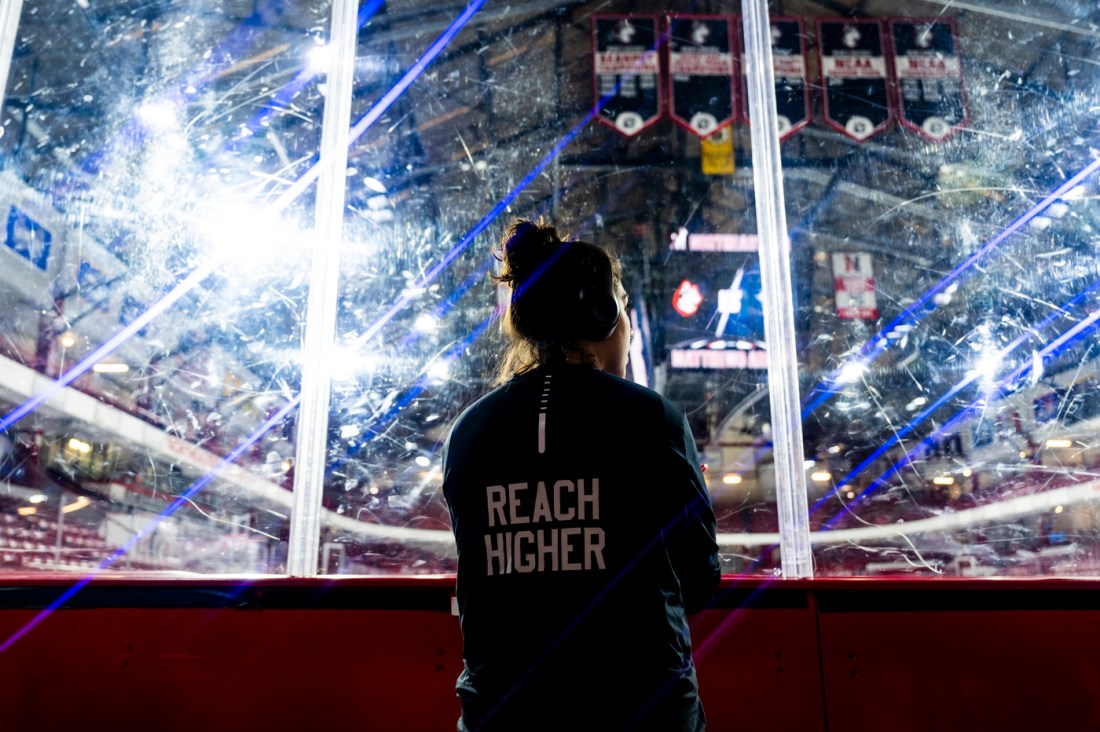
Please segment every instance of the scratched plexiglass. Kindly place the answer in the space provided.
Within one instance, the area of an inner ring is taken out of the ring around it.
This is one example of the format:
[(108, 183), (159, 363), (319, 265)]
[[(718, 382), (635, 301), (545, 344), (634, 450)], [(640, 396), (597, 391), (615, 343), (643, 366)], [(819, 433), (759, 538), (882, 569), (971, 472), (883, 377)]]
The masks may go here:
[[(805, 297), (803, 412), (811, 492), (808, 505), (817, 575), (1095, 575), (1100, 569), (1097, 551), (1097, 431), (1100, 425), (1096, 335), (1098, 143), (1098, 13), (1094, 3), (973, 3), (959, 11), (947, 3), (875, 3), (857, 24), (826, 19), (806, 25), (816, 36), (830, 116), (787, 143), (784, 168), (795, 257), (806, 263), (800, 291)], [(862, 111), (845, 93), (874, 99), (874, 51), (863, 51), (878, 33), (884, 37), (889, 115)]]
[[(319, 369), (331, 382), (331, 407), (303, 423), (300, 403), (309, 317), (324, 109), (344, 63), (331, 45), (329, 2), (5, 2), (0, 19), (14, 17), (0, 40), (5, 82), (0, 123), (0, 216), (0, 571), (113, 570), (280, 573), (287, 571), (294, 493), (315, 492), (321, 534), (311, 537), (320, 573), (436, 573), (454, 570), (454, 550), (440, 488), (440, 448), (460, 409), (492, 387), (502, 344), (490, 248), (513, 218), (545, 216), (566, 233), (612, 247), (623, 261), (634, 335), (628, 376), (665, 394), (685, 410), (707, 469), (725, 572), (772, 575), (781, 570), (776, 485), (771, 411), (760, 252), (753, 175), (738, 3), (700, 7), (651, 2), (482, 4), (366, 1), (358, 9), (350, 109), (333, 354)], [(1100, 406), (1095, 361), (1098, 34), (1097, 7), (1086, 2), (871, 2), (773, 2), (773, 50), (802, 411), (803, 464), (816, 575), (1096, 574), (1095, 437)], [(690, 98), (700, 69), (731, 75), (731, 105)], [(299, 447), (308, 433), (325, 437), (321, 476), (295, 467)], [(695, 64), (690, 48), (724, 49), (729, 60)]]
[(319, 146), (321, 89), (310, 61), (325, 42), (329, 6), (202, 2), (99, 3), (28, 0), (3, 6), (17, 11), (0, 125), (0, 207), (5, 225), (0, 253), (0, 369), (0, 566), (5, 571), (95, 571), (277, 572), (285, 565), (294, 453), (294, 398), (299, 387), (301, 326), (313, 192), (292, 190), (310, 166)]

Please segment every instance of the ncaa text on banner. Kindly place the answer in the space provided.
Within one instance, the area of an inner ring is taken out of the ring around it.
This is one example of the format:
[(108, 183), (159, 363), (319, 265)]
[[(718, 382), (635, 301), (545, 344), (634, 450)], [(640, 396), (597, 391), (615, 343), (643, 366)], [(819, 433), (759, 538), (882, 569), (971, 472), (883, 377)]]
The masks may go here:
[(594, 48), (594, 80), (597, 102), (604, 100), (597, 119), (627, 136), (634, 136), (660, 119), (663, 106), (660, 81), (660, 60), (657, 47), (659, 38), (657, 16), (643, 15), (618, 16), (612, 15), (594, 15), (592, 20)]
[(894, 74), (894, 94), (900, 123), (937, 142), (946, 138), (969, 120), (955, 26), (953, 19), (934, 19), (906, 18), (891, 20), (889, 24)]
[(670, 115), (674, 121), (700, 137), (708, 137), (718, 130), (731, 124), (737, 116), (737, 103), (734, 85), (735, 71), (735, 54), (730, 17), (723, 16), (687, 15), (670, 15), (668, 19), (669, 34), (668, 55)]
[(874, 19), (829, 19), (817, 21), (820, 66), (824, 92), (824, 114), (826, 123), (857, 141), (863, 141), (886, 128), (892, 120), (882, 22)]

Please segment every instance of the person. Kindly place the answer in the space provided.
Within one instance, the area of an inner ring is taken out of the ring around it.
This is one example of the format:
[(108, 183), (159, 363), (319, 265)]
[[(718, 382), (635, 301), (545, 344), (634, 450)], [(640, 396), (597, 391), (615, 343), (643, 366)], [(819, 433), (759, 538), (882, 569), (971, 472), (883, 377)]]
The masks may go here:
[(625, 379), (631, 335), (620, 263), (592, 243), (562, 240), (551, 225), (522, 220), (512, 223), (495, 255), (503, 262), (498, 279), (511, 288), (503, 321), (509, 344), (501, 366), (500, 385), (460, 413), (444, 445), (443, 488), (458, 549), (456, 593), (464, 645), (464, 668), (455, 686), (461, 702), (460, 732), (552, 730), (704, 730), (706, 720), (700, 702), (686, 614), (703, 609), (720, 581), (715, 520), (694, 441), (683, 411), (658, 394)]

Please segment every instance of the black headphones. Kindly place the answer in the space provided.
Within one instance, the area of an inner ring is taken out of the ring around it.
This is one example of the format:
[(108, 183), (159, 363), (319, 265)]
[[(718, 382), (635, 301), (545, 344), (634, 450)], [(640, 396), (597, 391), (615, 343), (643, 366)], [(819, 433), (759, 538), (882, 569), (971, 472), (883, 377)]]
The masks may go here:
[(575, 306), (579, 334), (582, 338), (592, 341), (601, 341), (610, 337), (616, 328), (621, 315), (620, 303), (615, 291), (614, 280), (609, 258), (604, 255), (590, 258), (591, 273), (581, 273), (580, 279), (583, 284), (577, 292)]
[[(620, 303), (615, 291), (611, 262), (607, 255), (590, 244), (563, 242), (555, 254), (522, 286), (512, 293), (512, 320), (521, 331), (535, 340), (553, 341), (580, 338), (591, 341), (604, 341), (612, 335), (621, 317)], [(527, 305), (519, 304), (521, 297)]]

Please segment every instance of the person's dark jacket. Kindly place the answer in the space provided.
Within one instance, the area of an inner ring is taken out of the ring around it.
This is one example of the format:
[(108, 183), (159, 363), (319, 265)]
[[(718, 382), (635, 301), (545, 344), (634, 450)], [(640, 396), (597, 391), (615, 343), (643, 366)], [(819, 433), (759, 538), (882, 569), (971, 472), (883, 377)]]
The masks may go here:
[(715, 521), (694, 441), (682, 410), (657, 393), (589, 366), (538, 368), (494, 390), (461, 413), (445, 445), (443, 486), (459, 551), (457, 593), (463, 635), (465, 668), (456, 685), (463, 709), (459, 730), (618, 729), (701, 730), (703, 725), (686, 615), (705, 606), (719, 581)]

